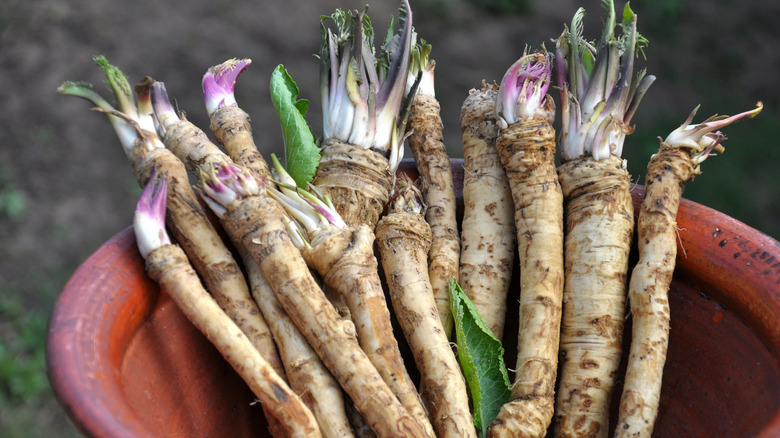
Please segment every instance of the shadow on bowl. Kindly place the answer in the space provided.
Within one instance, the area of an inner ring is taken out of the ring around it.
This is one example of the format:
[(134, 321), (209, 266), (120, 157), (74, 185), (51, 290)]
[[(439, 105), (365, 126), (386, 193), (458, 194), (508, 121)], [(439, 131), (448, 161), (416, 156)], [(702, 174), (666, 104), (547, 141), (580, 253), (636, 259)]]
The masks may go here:
[[(136, 248), (132, 227), (128, 227), (106, 242), (78, 268), (62, 292), (50, 320), (47, 344), (47, 367), (53, 390), (73, 423), (89, 437), (268, 437), (267, 424), (253, 394), (202, 334), (195, 329), (162, 290), (145, 275), (144, 262)], [(679, 243), (677, 266), (670, 291), (671, 333), (660, 406), (654, 437), (780, 437), (780, 243), (738, 221), (699, 204), (684, 199), (678, 215)], [(510, 295), (508, 306), (506, 358), (513, 358), (517, 324), (517, 298)], [(462, 159), (451, 160), (461, 215), (463, 168)], [(399, 171), (418, 176), (412, 160), (404, 160)], [(630, 339), (630, 318), (626, 326), (623, 369)], [(615, 412), (622, 387), (619, 379), (612, 407)], [(636, 212), (641, 195), (641, 186), (633, 189)], [(513, 291), (520, 282), (515, 272)], [(408, 357), (410, 371), (415, 363)]]

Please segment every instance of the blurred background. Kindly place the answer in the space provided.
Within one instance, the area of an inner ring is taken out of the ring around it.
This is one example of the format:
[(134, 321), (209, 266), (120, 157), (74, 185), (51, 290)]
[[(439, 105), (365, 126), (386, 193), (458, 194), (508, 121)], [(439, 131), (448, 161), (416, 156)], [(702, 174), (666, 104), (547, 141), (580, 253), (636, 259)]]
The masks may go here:
[[(199, 84), (207, 68), (233, 57), (250, 57), (254, 62), (237, 82), (237, 101), (252, 117), (256, 140), (264, 155), (283, 155), (280, 128), (269, 97), (268, 81), (274, 68), (282, 63), (297, 82), (303, 98), (311, 100), (309, 119), (316, 136), (321, 132), (317, 53), (320, 42), (319, 16), (341, 8), (362, 8), (367, 2), (348, 0), (287, 0), (283, 2), (178, 0), (94, 1), (64, 0), (4, 0), (0, 5), (0, 84), (0, 180), (0, 437), (66, 437), (78, 436), (50, 391), (45, 369), (45, 337), (48, 318), (58, 295), (74, 270), (107, 239), (129, 225), (140, 190), (106, 117), (90, 111), (88, 102), (54, 92), (63, 81), (92, 81), (103, 95), (109, 95), (92, 57), (101, 53), (126, 73), (134, 84), (147, 75), (166, 83), (169, 94), (196, 125), (208, 128)], [(638, 65), (657, 77), (634, 119), (636, 131), (626, 139), (624, 154), (634, 181), (642, 184), (646, 163), (664, 136), (681, 124), (696, 105), (701, 105), (696, 122), (714, 114), (732, 114), (750, 109), (761, 99), (766, 107), (758, 117), (727, 128), (726, 154), (703, 163), (703, 173), (685, 190), (685, 197), (720, 210), (776, 238), (780, 237), (780, 191), (775, 166), (780, 164), (777, 121), (779, 100), (780, 38), (775, 21), (780, 14), (780, 2), (744, 0), (737, 7), (727, 0), (635, 0), (630, 4), (639, 17), (639, 31), (651, 41)], [(604, 14), (598, 0), (412, 0), (414, 24), (419, 36), (433, 45), (432, 58), (436, 60), (436, 87), (445, 127), (445, 141), (452, 156), (461, 157), (459, 111), (469, 89), (479, 87), (482, 80), (497, 81), (528, 45), (551, 47), (579, 5), (586, 7), (585, 36), (597, 40)], [(399, 5), (396, 1), (372, 1), (369, 10), (379, 40)]]

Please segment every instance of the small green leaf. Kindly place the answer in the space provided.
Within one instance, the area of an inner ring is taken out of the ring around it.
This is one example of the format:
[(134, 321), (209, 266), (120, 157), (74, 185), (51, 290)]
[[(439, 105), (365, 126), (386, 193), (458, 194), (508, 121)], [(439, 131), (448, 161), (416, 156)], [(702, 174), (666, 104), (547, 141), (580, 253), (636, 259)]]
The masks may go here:
[(595, 64), (593, 53), (588, 50), (584, 50), (582, 58), (582, 64), (586, 74), (588, 78), (591, 76), (594, 68)]
[(471, 393), (475, 426), (483, 437), (502, 406), (509, 401), (511, 395), (509, 378), (503, 359), (504, 351), (500, 341), (492, 334), (475, 307), (459, 286), (454, 278), (450, 278), (449, 289), (451, 310), (454, 316), (458, 357)]
[(279, 65), (273, 72), (270, 83), (270, 88), (273, 104), (282, 126), (285, 148), (286, 169), (296, 182), (299, 187), (304, 188), (314, 177), (320, 158), (320, 152), (310, 127), (306, 121), (305, 115), (308, 109), (308, 99), (297, 100), (299, 93), (297, 85), (285, 69), (283, 65)]
[(136, 116), (137, 111), (132, 89), (129, 83), (127, 76), (117, 67), (109, 63), (107, 59), (101, 55), (93, 57), (94, 62), (99, 66), (105, 75), (107, 82), (110, 86), (114, 94), (117, 101), (116, 106), (118, 110), (130, 116)]
[(304, 117), (306, 113), (307, 114), (309, 101), (305, 99), (302, 99), (295, 102), (295, 107)]
[(635, 15), (631, 8), (630, 7), (630, 3), (626, 3), (624, 7), (623, 14), (622, 24), (626, 25), (631, 23), (634, 15)]

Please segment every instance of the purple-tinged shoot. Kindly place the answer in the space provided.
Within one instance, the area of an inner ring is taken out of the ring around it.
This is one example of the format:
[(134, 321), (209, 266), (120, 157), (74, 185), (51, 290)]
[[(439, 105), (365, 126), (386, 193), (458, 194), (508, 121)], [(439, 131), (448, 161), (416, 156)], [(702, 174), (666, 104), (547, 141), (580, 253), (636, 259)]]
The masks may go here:
[(210, 116), (218, 109), (224, 106), (237, 106), (234, 94), (235, 86), (238, 77), (251, 63), (251, 59), (231, 59), (219, 65), (210, 67), (203, 77), (202, 81), (202, 85), (207, 113)]
[[(375, 112), (377, 83), (378, 79), (374, 65), (376, 61), (373, 50), (373, 30), (364, 12), (336, 10), (331, 16), (324, 16), (321, 21), (322, 41), (319, 57), (320, 61), (320, 80), (323, 109), (323, 132), (325, 138), (334, 138), (345, 141), (362, 137), (361, 147), (370, 147), (370, 141), (373, 137), (375, 128), (374, 119), (368, 117), (369, 112)], [(328, 19), (332, 20), (335, 31), (327, 28), (325, 24)], [(359, 113), (356, 121), (355, 111)], [(365, 74), (366, 80), (362, 79)]]
[(630, 122), (640, 102), (655, 79), (652, 75), (646, 76), (643, 69), (633, 78), (634, 58), (647, 44), (647, 40), (636, 32), (637, 17), (627, 3), (624, 9), (620, 36), (615, 36), (616, 17), (613, 0), (604, 0), (608, 15), (603, 28), (601, 39), (595, 46), (582, 37), (584, 9), (580, 8), (575, 14), (570, 29), (566, 28), (557, 41), (556, 53), (558, 81), (561, 92), (561, 111), (562, 117), (561, 140), (561, 157), (564, 162), (590, 153), (593, 159), (600, 160), (612, 155), (620, 157), (626, 135), (634, 132)]
[(279, 202), (289, 215), (296, 219), (306, 231), (310, 233), (320, 228), (332, 225), (343, 229), (347, 225), (338, 213), (328, 197), (319, 192), (314, 185), (309, 184), (308, 191), (298, 187), (292, 178), (283, 167), (276, 156), (271, 154), (273, 165), (272, 172), (277, 188), (268, 188), (268, 194)]
[(696, 168), (696, 173), (700, 172), (699, 167), (702, 162), (715, 151), (723, 152), (722, 142), (726, 140), (726, 136), (719, 130), (741, 119), (754, 117), (762, 111), (763, 106), (762, 102), (758, 102), (755, 109), (731, 116), (721, 116), (715, 115), (698, 124), (690, 124), (699, 107), (695, 108), (682, 125), (670, 133), (664, 141), (669, 146), (688, 149), (691, 154), (691, 158)]
[(179, 115), (171, 103), (164, 83), (152, 80), (150, 86), (150, 91), (152, 104), (155, 118), (158, 123), (158, 129), (162, 135), (173, 126), (181, 121)]
[(140, 197), (135, 210), (133, 223), (137, 245), (142, 256), (145, 260), (151, 252), (165, 245), (172, 244), (165, 228), (165, 222), (168, 182), (166, 173), (157, 178), (157, 173), (155, 168)]
[(205, 164), (199, 168), (201, 186), (203, 190), (202, 196), (207, 205), (211, 208), (218, 217), (224, 217), (230, 205), (237, 200), (260, 194), (261, 186), (250, 170), (229, 163), (224, 163), (215, 165)]
[[(311, 247), (302, 230), (299, 222), (285, 211), (282, 219), (284, 223), (287, 233), (295, 247), (302, 251), (306, 249), (310, 249)], [(270, 193), (273, 190), (269, 190)]]
[[(324, 16), (321, 22), (322, 42), (319, 55), (321, 92), (323, 105), (323, 134), (325, 139), (332, 138), (381, 153), (387, 157), (394, 172), (403, 154), (403, 142), (410, 101), (405, 94), (413, 36), (412, 25), (412, 15), (408, 0), (404, 0), (400, 14), (401, 28), (398, 34), (392, 36), (392, 22), (384, 43), (376, 57), (373, 45), (373, 31), (369, 17), (364, 12), (338, 10), (330, 16)], [(327, 20), (332, 20), (335, 30), (328, 29), (325, 24)]]
[(509, 68), (503, 77), (500, 86), (495, 105), (499, 127), (504, 129), (520, 120), (541, 117), (550, 121), (554, 118), (554, 107), (543, 104), (548, 97), (547, 92), (550, 86), (552, 73), (552, 55), (545, 51), (530, 54), (526, 53)]
[[(307, 202), (300, 196), (295, 196), (295, 188), (292, 188), (293, 195), (283, 192), (279, 188), (273, 187), (269, 187), (267, 193), (274, 199), (275, 199), (288, 215), (304, 230), (307, 235), (327, 226), (327, 221)], [(307, 240), (302, 232), (300, 238)]]
[(341, 228), (347, 227), (347, 225), (338, 213), (332, 203), (329, 197), (320, 192), (316, 186), (309, 184), (307, 187), (308, 190), (298, 189), (299, 194), (328, 224)]
[(347, 225), (336, 211), (330, 197), (323, 193), (315, 186), (309, 183), (306, 190), (303, 190), (298, 187), (295, 181), (282, 165), (274, 153), (271, 156), (273, 164), (272, 173), (276, 183), (282, 193), (291, 197), (298, 197), (305, 201), (330, 223), (339, 227), (344, 227)]
[[(151, 92), (152, 85), (155, 81), (150, 77), (146, 75), (140, 83), (135, 86), (135, 89), (138, 100), (138, 110), (139, 118), (144, 126), (151, 131), (156, 133), (160, 131), (158, 122), (154, 112), (154, 108), (152, 103)], [(163, 143), (158, 139), (160, 147), (165, 147)]]

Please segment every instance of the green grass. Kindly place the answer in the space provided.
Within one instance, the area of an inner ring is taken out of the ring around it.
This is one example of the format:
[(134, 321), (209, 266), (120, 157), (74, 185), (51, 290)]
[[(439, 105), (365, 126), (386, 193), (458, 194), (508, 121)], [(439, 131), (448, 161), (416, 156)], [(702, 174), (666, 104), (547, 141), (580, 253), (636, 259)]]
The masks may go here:
[(19, 220), (24, 216), (26, 209), (26, 197), (24, 193), (16, 187), (13, 182), (12, 171), (8, 165), (5, 165), (0, 168), (0, 217), (4, 217), (11, 220)]
[(45, 392), (48, 386), (45, 374), (45, 364), (44, 343), (46, 331), (47, 315), (40, 311), (25, 312), (18, 302), (12, 297), (0, 304), (0, 315), (9, 327), (3, 328), (4, 336), (0, 343), (0, 405), (14, 406), (20, 404), (26, 400), (37, 398)]
[[(51, 431), (57, 431), (59, 437), (78, 437), (76, 430), (65, 417), (54, 397), (46, 373), (45, 353), (46, 331), (49, 316), (58, 291), (58, 285), (64, 282), (65, 274), (54, 272), (32, 272), (24, 280), (13, 282), (0, 278), (0, 436), (18, 438), (48, 438), (53, 436)], [(31, 305), (34, 300), (37, 304)]]

